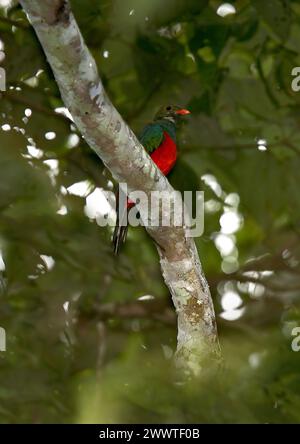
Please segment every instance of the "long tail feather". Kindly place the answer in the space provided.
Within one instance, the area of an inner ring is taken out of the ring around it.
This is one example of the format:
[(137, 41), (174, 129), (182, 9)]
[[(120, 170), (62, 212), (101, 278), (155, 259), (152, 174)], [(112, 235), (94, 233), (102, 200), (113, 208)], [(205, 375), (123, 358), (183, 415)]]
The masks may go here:
[(121, 245), (125, 242), (127, 234), (128, 228), (128, 222), (127, 215), (128, 211), (127, 206), (127, 198), (123, 198), (122, 207), (121, 212), (119, 209), (119, 205), (120, 201), (119, 196), (122, 191), (123, 190), (119, 189), (116, 195), (116, 210), (117, 218), (112, 240), (114, 253), (116, 256), (119, 253)]
[(127, 234), (128, 228), (128, 226), (120, 226), (116, 225), (114, 232), (113, 239), (113, 246), (114, 254), (117, 255), (118, 255), (119, 252), (122, 244), (125, 242)]

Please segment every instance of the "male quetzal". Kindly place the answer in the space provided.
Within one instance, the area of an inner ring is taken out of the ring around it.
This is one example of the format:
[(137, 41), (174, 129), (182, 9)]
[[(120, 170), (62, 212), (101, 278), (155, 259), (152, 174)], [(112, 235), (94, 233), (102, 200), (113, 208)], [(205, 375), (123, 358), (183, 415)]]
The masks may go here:
[[(168, 105), (161, 108), (154, 117), (154, 121), (145, 126), (141, 134), (139, 139), (145, 149), (162, 173), (167, 176), (175, 165), (177, 156), (176, 137), (176, 125), (179, 118), (190, 113), (189, 111), (181, 107), (172, 105)], [(128, 224), (124, 225), (124, 221), (127, 222), (127, 213), (135, 204), (128, 199), (124, 201), (124, 209), (118, 209), (119, 200), (117, 195), (116, 202), (117, 219), (113, 237), (114, 254), (118, 254), (121, 244), (125, 241), (128, 227)], [(124, 219), (122, 224), (119, 222)]]

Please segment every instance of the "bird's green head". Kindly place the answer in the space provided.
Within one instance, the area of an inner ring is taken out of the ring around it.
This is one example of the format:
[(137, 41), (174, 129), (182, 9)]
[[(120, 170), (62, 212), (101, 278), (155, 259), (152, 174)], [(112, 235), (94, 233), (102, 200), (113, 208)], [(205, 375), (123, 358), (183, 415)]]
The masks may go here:
[(154, 119), (156, 120), (165, 119), (175, 123), (180, 117), (190, 114), (190, 111), (182, 107), (175, 105), (168, 105), (161, 107), (156, 114)]

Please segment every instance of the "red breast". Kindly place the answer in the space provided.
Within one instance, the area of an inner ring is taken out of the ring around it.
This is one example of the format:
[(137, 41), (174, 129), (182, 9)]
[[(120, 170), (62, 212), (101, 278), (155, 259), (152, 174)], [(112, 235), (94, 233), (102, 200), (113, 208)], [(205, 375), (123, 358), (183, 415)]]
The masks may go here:
[[(164, 175), (167, 176), (174, 166), (176, 162), (177, 154), (176, 144), (174, 140), (173, 140), (165, 130), (164, 134), (164, 138), (162, 142), (158, 148), (150, 155), (153, 161)], [(128, 199), (127, 206), (128, 209), (132, 208), (135, 204), (134, 202)]]
[(150, 155), (153, 161), (158, 167), (164, 175), (168, 175), (168, 174), (174, 166), (176, 162), (177, 154), (176, 145), (175, 141), (171, 138), (165, 130), (164, 137), (163, 141), (159, 147)]

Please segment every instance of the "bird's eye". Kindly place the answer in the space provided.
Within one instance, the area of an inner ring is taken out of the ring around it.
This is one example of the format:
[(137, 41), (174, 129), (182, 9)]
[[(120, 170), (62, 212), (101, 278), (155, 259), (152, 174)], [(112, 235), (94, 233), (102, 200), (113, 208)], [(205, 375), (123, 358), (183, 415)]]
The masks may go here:
[(171, 109), (171, 106), (167, 106), (166, 109), (168, 111), (172, 110)]

